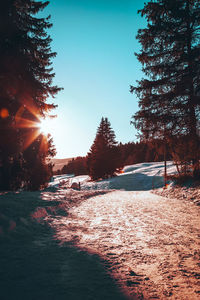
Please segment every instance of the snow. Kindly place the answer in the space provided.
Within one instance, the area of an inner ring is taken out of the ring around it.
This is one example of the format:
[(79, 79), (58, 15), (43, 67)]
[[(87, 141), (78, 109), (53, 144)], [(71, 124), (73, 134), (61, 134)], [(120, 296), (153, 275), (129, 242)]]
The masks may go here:
[[(82, 175), (74, 177), (71, 175), (54, 176), (54, 182), (49, 185), (51, 186), (57, 186), (63, 182), (63, 187), (70, 187), (73, 182), (79, 183), (80, 182), (82, 190), (123, 190), (129, 191), (144, 190), (150, 190), (154, 188), (162, 187), (164, 183), (163, 175), (164, 173), (164, 162), (151, 162), (149, 163), (143, 163), (132, 165), (127, 166), (123, 168), (122, 173), (118, 174), (118, 176), (104, 180), (100, 180), (95, 182), (90, 181), (90, 177), (86, 175)], [(168, 174), (176, 173), (175, 167), (172, 162), (168, 161), (167, 164), (167, 170)]]
[[(52, 226), (56, 231), (56, 238), (62, 242), (73, 242), (76, 247), (89, 253), (97, 254), (107, 260), (110, 265), (108, 270), (119, 280), (124, 290), (129, 290), (130, 295), (135, 291), (144, 295), (148, 299), (157, 297), (159, 299), (166, 299), (167, 295), (173, 295), (174, 299), (199, 299), (198, 293), (199, 289), (198, 283), (200, 276), (198, 263), (200, 258), (199, 243), (199, 211), (195, 205), (190, 204), (186, 201), (178, 201), (157, 196), (148, 191), (139, 191), (135, 192), (125, 191), (112, 191), (112, 192), (93, 197), (83, 202), (78, 206), (69, 210), (69, 214), (67, 218), (50, 218)], [(133, 272), (137, 275), (132, 276)]]
[[(76, 176), (70, 175), (55, 176), (47, 189), (41, 192), (4, 193), (0, 202), (2, 206), (0, 221), (3, 220), (0, 229), (0, 237), (5, 237), (22, 228), (24, 233), (33, 225), (33, 221), (40, 224), (47, 224), (53, 229), (55, 241), (61, 244), (56, 250), (56, 254), (67, 247), (68, 255), (63, 255), (55, 261), (59, 264), (59, 277), (55, 277), (61, 288), (63, 281), (67, 286), (70, 292), (66, 298), (70, 300), (79, 299), (135, 299), (136, 292), (138, 299), (171, 299), (194, 300), (199, 299), (200, 291), (199, 281), (200, 277), (200, 250), (199, 220), (200, 214), (199, 207), (189, 200), (185, 191), (186, 197), (177, 199), (175, 192), (171, 195), (166, 189), (162, 196), (154, 194), (163, 192), (163, 183), (164, 163), (160, 162), (144, 163), (127, 166), (123, 169), (123, 173), (115, 177), (93, 183), (87, 175)], [(46, 233), (41, 237), (41, 229), (34, 239), (33, 244), (39, 254), (42, 249), (50, 247), (49, 237)], [(29, 217), (22, 213), (23, 209), (20, 203), (27, 204), (31, 212)], [(114, 290), (113, 280), (125, 297), (110, 293)], [(177, 171), (172, 162), (167, 162), (169, 175)], [(81, 190), (74, 190), (70, 188), (73, 182), (80, 183)], [(196, 188), (193, 192), (194, 198), (199, 197), (199, 192)], [(102, 266), (101, 272), (97, 266), (97, 261)], [(78, 287), (82, 294), (77, 294)], [(11, 203), (10, 209), (5, 206)], [(64, 299), (58, 295), (56, 299)], [(168, 193), (172, 196), (167, 198)], [(89, 275), (91, 280), (87, 280)]]
[(80, 184), (84, 182), (89, 180), (90, 179), (88, 175), (74, 176), (74, 174), (63, 174), (61, 175), (57, 175), (52, 177), (51, 181), (48, 186), (49, 189), (54, 188), (60, 188), (58, 187), (62, 186), (62, 188), (70, 188), (74, 182), (75, 183)]

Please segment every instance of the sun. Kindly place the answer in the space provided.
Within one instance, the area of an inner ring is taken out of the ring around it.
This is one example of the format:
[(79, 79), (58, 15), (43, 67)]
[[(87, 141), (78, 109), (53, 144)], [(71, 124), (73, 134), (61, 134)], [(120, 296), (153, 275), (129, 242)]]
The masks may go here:
[(51, 133), (52, 129), (52, 122), (51, 118), (47, 118), (45, 119), (41, 119), (40, 122), (39, 127), (42, 134), (47, 135)]

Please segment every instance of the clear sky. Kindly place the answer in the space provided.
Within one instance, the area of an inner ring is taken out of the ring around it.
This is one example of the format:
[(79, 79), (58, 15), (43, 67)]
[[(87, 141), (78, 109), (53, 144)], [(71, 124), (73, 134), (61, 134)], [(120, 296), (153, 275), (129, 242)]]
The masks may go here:
[(54, 111), (58, 117), (53, 121), (50, 129), (57, 151), (56, 158), (65, 158), (86, 155), (90, 148), (96, 135), (96, 131), (102, 116), (108, 118), (116, 135), (116, 141), (124, 143), (136, 140), (136, 131), (130, 123), (131, 117), (138, 109), (136, 96), (130, 93), (129, 87), (142, 77), (141, 66), (133, 53), (139, 51), (140, 46), (135, 37), (138, 29), (145, 27), (145, 20), (137, 14), (137, 10), (143, 8), (145, 1), (137, 0), (51, 0), (49, 5), (42, 14), (51, 14), (51, 20), (54, 26), (49, 31), (52, 41), (52, 51), (57, 51), (57, 57), (53, 59), (53, 67), (56, 74), (54, 83), (65, 89), (55, 97), (54, 102), (59, 107)]

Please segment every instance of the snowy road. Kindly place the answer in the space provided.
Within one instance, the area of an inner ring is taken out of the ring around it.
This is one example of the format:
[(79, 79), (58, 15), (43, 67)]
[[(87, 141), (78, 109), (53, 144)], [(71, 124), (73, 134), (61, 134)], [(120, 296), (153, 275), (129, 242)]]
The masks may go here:
[(186, 200), (182, 201), (174, 199), (167, 199), (153, 194), (149, 191), (110, 191), (110, 192), (90, 198), (82, 202), (76, 207), (70, 209), (67, 217), (52, 218), (51, 223), (56, 230), (56, 237), (63, 242), (68, 241), (72, 242), (78, 248), (91, 253), (95, 253), (110, 263), (106, 267), (110, 274), (119, 280), (120, 284), (129, 294), (132, 299), (133, 291), (144, 296), (145, 299), (187, 299), (191, 300), (200, 299), (200, 242), (199, 221), (200, 213), (199, 208), (192, 203)]
[[(90, 181), (88, 176), (73, 177), (68, 175), (56, 176), (46, 190), (33, 192), (9, 192), (1, 193), (0, 210), (0, 264), (1, 300), (23, 299), (68, 300), (119, 300), (136, 299), (135, 294), (139, 300), (144, 299), (160, 299), (195, 300), (200, 299), (200, 236), (199, 227), (200, 207), (193, 203), (200, 203), (200, 192), (198, 186), (193, 189), (182, 188), (182, 198), (166, 198), (152, 193), (153, 186), (159, 194), (162, 189), (156, 189), (163, 185), (163, 162), (143, 163), (125, 167), (122, 174), (115, 177), (94, 182)], [(74, 180), (81, 183), (81, 191), (69, 189), (69, 180)], [(174, 173), (174, 165), (168, 161), (168, 172)], [(174, 197), (176, 189), (172, 188), (170, 196)]]

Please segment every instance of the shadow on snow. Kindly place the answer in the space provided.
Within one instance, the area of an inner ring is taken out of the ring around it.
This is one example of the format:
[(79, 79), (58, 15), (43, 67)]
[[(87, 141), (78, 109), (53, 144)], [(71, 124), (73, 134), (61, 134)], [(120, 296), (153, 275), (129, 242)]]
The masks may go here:
[(105, 189), (106, 190), (115, 190), (136, 191), (146, 191), (151, 190), (155, 188), (159, 188), (164, 186), (164, 180), (162, 176), (151, 176), (141, 173), (136, 173), (126, 174), (125, 172), (125, 174), (107, 179), (96, 182), (95, 182), (91, 185), (89, 187), (85, 186), (81, 187), (84, 189), (96, 189), (100, 188), (101, 190)]
[(109, 188), (112, 189), (122, 189), (128, 191), (145, 191), (164, 186), (163, 185), (163, 177), (159, 176), (151, 176), (141, 173), (134, 173), (132, 174), (126, 174), (110, 179), (109, 184)]
[[(38, 222), (31, 220), (30, 215), (39, 207), (55, 206), (56, 201), (45, 201), (41, 199), (42, 195), (38, 192), (30, 193), (27, 192), (19, 194), (11, 193), (5, 195), (1, 195), (0, 207), (1, 211), (0, 219), (3, 230), (0, 236), (1, 247), (0, 248), (0, 278), (1, 284), (0, 297), (2, 300), (25, 299), (72, 300), (94, 300), (110, 299), (117, 300), (128, 299), (123, 295), (116, 282), (107, 272), (105, 266), (106, 262), (101, 260), (98, 255), (90, 254), (85, 251), (80, 250), (74, 246), (67, 243), (60, 245), (57, 240), (53, 237), (54, 232), (46, 223)], [(10, 231), (10, 220), (16, 223), (16, 227)]]

